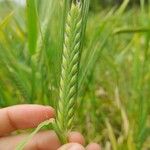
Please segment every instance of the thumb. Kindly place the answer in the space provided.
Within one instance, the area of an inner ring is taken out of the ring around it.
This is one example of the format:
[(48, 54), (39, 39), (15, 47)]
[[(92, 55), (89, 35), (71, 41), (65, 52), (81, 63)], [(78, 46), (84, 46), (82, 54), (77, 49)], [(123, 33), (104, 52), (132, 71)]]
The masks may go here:
[(71, 144), (66, 144), (59, 148), (58, 150), (85, 150), (83, 146), (79, 144), (75, 143), (69, 143)]

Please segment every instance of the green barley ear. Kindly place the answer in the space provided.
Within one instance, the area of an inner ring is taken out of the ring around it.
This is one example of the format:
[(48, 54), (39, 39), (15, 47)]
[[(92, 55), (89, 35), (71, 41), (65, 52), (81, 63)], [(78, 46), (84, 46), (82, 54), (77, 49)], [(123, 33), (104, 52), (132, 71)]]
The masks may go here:
[(72, 3), (71, 7), (68, 13), (65, 28), (64, 45), (63, 49), (62, 64), (61, 70), (60, 89), (60, 99), (58, 104), (56, 120), (54, 127), (58, 136), (62, 143), (66, 143), (68, 141), (67, 136), (68, 132), (72, 129), (72, 125), (75, 111), (76, 99), (77, 99), (78, 83), (79, 62), (80, 49), (81, 39), (82, 21), (81, 12), (81, 4), (78, 2), (74, 3)]

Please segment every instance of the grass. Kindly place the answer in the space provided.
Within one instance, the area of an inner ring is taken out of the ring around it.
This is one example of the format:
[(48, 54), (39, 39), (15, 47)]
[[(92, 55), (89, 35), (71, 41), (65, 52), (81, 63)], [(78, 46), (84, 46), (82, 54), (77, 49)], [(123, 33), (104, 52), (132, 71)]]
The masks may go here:
[[(82, 17), (83, 21), (82, 25), (81, 42), (82, 55), (80, 57), (80, 66), (78, 76), (78, 97), (76, 101), (76, 110), (73, 124), (68, 128), (67, 125), (62, 127), (65, 128), (80, 131), (86, 138), (86, 143), (94, 141), (102, 145), (103, 149), (124, 150), (146, 150), (150, 148), (150, 100), (149, 102), (150, 94), (149, 92), (150, 88), (150, 50), (149, 46), (150, 40), (150, 30), (149, 26), (150, 22), (150, 5), (141, 0), (141, 5), (135, 7), (127, 8), (129, 1), (125, 0), (121, 6), (102, 9), (97, 13), (90, 12), (87, 20), (88, 1), (83, 1)], [(25, 103), (35, 103), (39, 104), (50, 105), (56, 108), (59, 100), (59, 87), (61, 71), (61, 61), (63, 49), (65, 20), (69, 9), (68, 1), (63, 1), (56, 0), (52, 1), (46, 0), (43, 1), (37, 0), (31, 2), (30, 6), (26, 8), (21, 7), (9, 2), (0, 4), (0, 95), (0, 106), (4, 107), (16, 104)], [(33, 14), (33, 19), (29, 18), (29, 14)], [(31, 13), (30, 7), (34, 7)], [(64, 2), (67, 5), (63, 6)], [(31, 26), (33, 23), (35, 26)]]

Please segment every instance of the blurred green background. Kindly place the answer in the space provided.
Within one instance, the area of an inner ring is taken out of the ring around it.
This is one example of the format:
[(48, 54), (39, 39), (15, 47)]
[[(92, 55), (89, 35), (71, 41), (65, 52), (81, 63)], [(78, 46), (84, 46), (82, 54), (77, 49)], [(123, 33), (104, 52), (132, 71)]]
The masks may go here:
[[(100, 143), (104, 150), (150, 150), (150, 58), (150, 0), (126, 0), (122, 1), (104, 0), (91, 0), (90, 9), (81, 60), (79, 79), (79, 97), (77, 101), (78, 105), (74, 130), (79, 130), (86, 138), (86, 144), (93, 141)], [(56, 107), (58, 100), (61, 57), (62, 52), (61, 49), (61, 27), (62, 11), (60, 5), (60, 0), (35, 0), (36, 4), (36, 10), (38, 15), (32, 18), (28, 15), (29, 11), (26, 6), (18, 5), (9, 0), (5, 0), (0, 5), (0, 106), (3, 107), (23, 103), (33, 103), (49, 105)], [(36, 50), (34, 54), (30, 53), (29, 46), (36, 46)]]

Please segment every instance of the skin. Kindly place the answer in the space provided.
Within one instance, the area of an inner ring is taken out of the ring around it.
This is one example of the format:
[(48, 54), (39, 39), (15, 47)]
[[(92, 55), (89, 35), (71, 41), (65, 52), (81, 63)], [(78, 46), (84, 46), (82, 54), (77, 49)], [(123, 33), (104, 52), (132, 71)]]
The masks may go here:
[[(6, 108), (0, 109), (0, 149), (7, 150), (11, 150), (15, 149), (16, 145), (26, 137), (28, 136), (27, 134), (13, 135), (12, 132), (21, 129), (26, 129), (33, 128), (37, 127), (38, 124), (44, 121), (55, 117), (55, 112), (53, 108), (48, 106), (34, 105), (17, 105), (15, 106), (8, 107)], [(84, 139), (82, 135), (80, 133), (76, 132), (72, 132), (68, 135), (69, 139), (69, 143), (65, 145), (61, 145), (58, 138), (55, 133), (54, 131), (43, 131), (45, 132), (40, 132), (34, 136), (32, 140), (27, 144), (24, 150), (100, 150), (100, 148), (98, 144), (94, 143), (89, 144), (86, 148), (83, 147), (84, 143)]]

